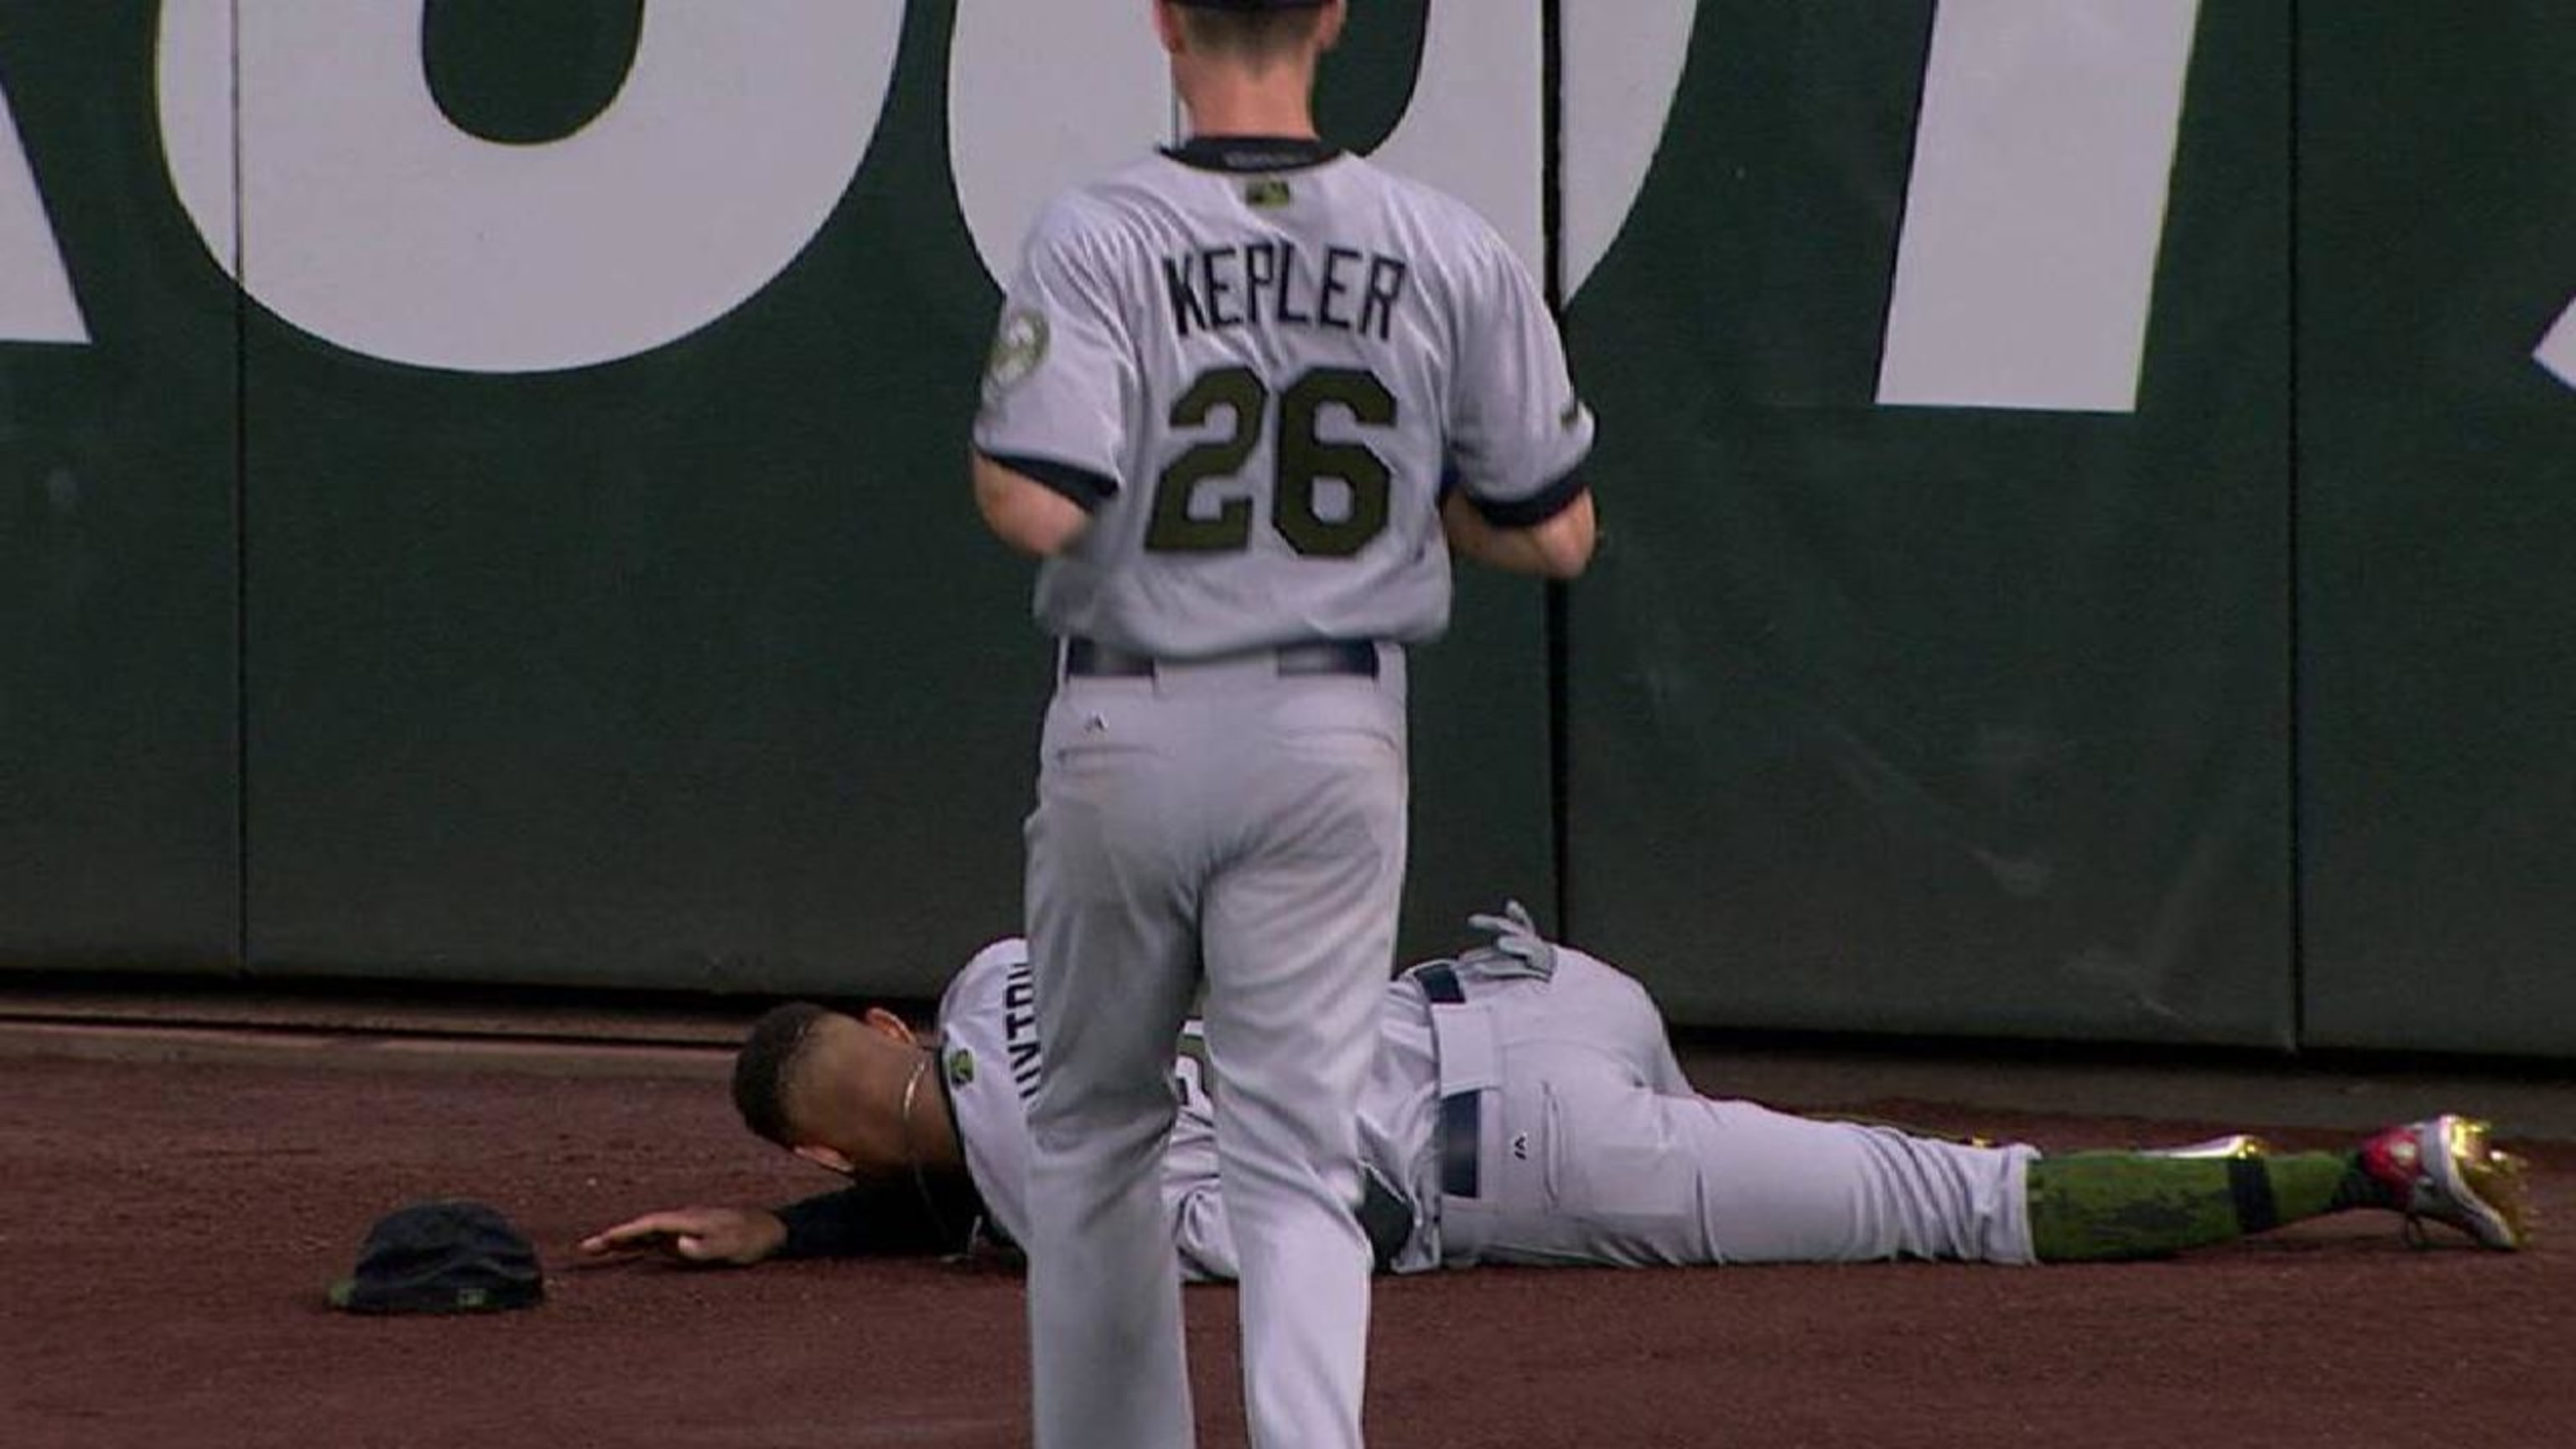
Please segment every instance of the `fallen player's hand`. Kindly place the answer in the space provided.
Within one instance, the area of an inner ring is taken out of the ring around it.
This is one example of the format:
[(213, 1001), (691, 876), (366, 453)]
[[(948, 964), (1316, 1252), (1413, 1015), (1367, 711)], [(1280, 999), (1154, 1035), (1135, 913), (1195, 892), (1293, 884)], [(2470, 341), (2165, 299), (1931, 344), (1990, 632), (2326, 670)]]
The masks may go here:
[(1493, 936), (1491, 943), (1477, 947), (1460, 958), (1460, 965), (1489, 978), (1529, 977), (1544, 980), (1552, 979), (1556, 965), (1555, 948), (1539, 933), (1529, 912), (1516, 900), (1507, 900), (1500, 915), (1478, 913), (1468, 917), (1470, 927)]
[(784, 1222), (771, 1212), (758, 1208), (695, 1207), (649, 1213), (606, 1229), (583, 1240), (577, 1247), (582, 1256), (596, 1258), (635, 1252), (656, 1252), (689, 1263), (749, 1266), (771, 1256), (786, 1242), (787, 1230)]

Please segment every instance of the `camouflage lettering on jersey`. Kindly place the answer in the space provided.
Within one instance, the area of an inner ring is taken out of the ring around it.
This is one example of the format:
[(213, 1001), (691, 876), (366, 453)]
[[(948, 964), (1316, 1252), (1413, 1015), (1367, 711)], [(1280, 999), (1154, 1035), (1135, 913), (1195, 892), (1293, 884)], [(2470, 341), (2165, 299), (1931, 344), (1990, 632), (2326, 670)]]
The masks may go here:
[(1404, 298), (1412, 269), (1403, 259), (1338, 245), (1326, 246), (1320, 266), (1310, 261), (1292, 241), (1255, 241), (1236, 245), (1212, 246), (1162, 258), (1161, 269), (1177, 336), (1275, 324), (1318, 327), (1389, 340), (1394, 312)]
[(1004, 995), (1006, 1049), (1015, 1086), (1023, 1100), (1034, 1098), (1042, 1070), (1041, 1049), (1036, 1033), (1035, 994), (1032, 968), (1024, 959), (1008, 967)]

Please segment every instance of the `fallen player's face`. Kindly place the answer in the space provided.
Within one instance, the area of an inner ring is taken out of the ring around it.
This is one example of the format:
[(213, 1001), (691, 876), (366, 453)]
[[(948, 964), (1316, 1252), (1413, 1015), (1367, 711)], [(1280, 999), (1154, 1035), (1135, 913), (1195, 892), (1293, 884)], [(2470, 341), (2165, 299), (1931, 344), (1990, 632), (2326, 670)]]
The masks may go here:
[[(902, 1094), (923, 1054), (908, 1038), (844, 1015), (833, 1015), (822, 1024), (812, 1080), (832, 1096), (828, 1103), (804, 1103), (798, 1134), (829, 1147), (829, 1155), (799, 1154), (856, 1181), (891, 1176), (909, 1170), (910, 1157)], [(936, 1091), (936, 1084), (924, 1080), (915, 1092)]]

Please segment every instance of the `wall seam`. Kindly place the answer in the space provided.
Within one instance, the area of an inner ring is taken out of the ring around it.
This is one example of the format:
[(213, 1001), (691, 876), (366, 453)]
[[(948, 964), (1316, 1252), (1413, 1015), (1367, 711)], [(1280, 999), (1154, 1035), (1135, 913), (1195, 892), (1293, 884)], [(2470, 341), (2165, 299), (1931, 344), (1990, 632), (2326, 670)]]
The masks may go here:
[(250, 975), (252, 934), (251, 791), (250, 627), (249, 434), (248, 334), (250, 309), (245, 236), (244, 109), (242, 47), (242, 0), (232, 0), (229, 49), (231, 116), (230, 153), (233, 196), (230, 238), (235, 279), (232, 313), (233, 391), (232, 483), (235, 566), (234, 593), (235, 737), (236, 808), (235, 857), (236, 871), (235, 970)]
[[(1575, 935), (1571, 922), (1571, 767), (1570, 592), (1566, 582), (1550, 580), (1544, 588), (1544, 633), (1548, 759), (1548, 825), (1554, 913), (1559, 937)], [(1544, 297), (1562, 333), (1566, 313), (1563, 171), (1564, 95), (1563, 0), (1540, 0), (1541, 59), (1540, 180)]]
[(2287, 575), (2285, 585), (2286, 718), (2288, 933), (2291, 1043), (2294, 1051), (2308, 1047), (2306, 919), (2307, 884), (2303, 779), (2305, 773), (2303, 641), (2301, 607), (2303, 588), (2300, 499), (2302, 484), (2301, 329), (2301, 170), (2303, 29), (2300, 0), (2287, 0), (2286, 136), (2286, 400), (2284, 520)]

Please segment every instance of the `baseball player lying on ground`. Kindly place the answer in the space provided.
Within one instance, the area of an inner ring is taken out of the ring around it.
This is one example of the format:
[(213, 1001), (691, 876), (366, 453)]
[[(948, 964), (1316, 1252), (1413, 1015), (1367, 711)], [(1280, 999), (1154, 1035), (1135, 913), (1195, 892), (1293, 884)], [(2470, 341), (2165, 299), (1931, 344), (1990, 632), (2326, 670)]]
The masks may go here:
[[(2185, 1149), (2043, 1155), (2030, 1146), (1960, 1143), (1868, 1123), (1802, 1117), (1697, 1093), (1680, 1072), (1658, 1012), (1641, 984), (1592, 956), (1539, 937), (1519, 907), (1473, 919), (1491, 943), (1410, 969), (1389, 984), (1361, 1124), (1369, 1193), (1360, 1213), (1381, 1269), (1404, 1272), (1489, 1262), (1618, 1266), (1941, 1259), (2020, 1264), (2160, 1256), (2347, 1209), (2378, 1209), (2443, 1224), (2492, 1249), (2518, 1249), (2528, 1237), (2522, 1160), (2489, 1145), (2486, 1124), (2452, 1114), (2387, 1128), (2345, 1151), (2278, 1154), (2243, 1136)], [(881, 1008), (853, 1017), (801, 1003), (778, 1007), (755, 1023), (735, 1063), (734, 1100), (752, 1131), (850, 1179), (850, 1186), (778, 1208), (698, 1207), (650, 1213), (601, 1231), (579, 1245), (592, 1257), (653, 1248), (693, 1262), (747, 1264), (773, 1257), (966, 1251), (982, 1239), (1016, 1240), (1026, 1220), (1027, 1100), (1042, 1072), (1024, 943), (1004, 939), (978, 953), (944, 993), (935, 1044)], [(1224, 1100), (1185, 1038), (1174, 1076), (1178, 1109), (1164, 1173), (1173, 1241), (1190, 1278), (1232, 1279), (1238, 1260), (1220, 1197), (1214, 1139)]]

